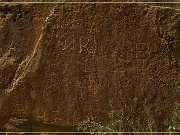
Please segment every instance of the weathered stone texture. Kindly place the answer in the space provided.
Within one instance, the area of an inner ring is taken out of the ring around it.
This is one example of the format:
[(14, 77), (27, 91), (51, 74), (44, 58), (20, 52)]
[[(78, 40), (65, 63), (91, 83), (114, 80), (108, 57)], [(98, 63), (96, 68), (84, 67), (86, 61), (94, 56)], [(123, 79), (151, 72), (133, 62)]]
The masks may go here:
[(177, 50), (179, 50), (179, 12), (170, 8), (154, 7), (141, 4), (48, 4), (10, 5), (0, 5), (1, 18), (0, 25), (0, 116), (19, 115), (28, 115), (42, 122), (64, 126), (67, 125), (75, 125), (87, 116), (96, 116), (101, 121), (106, 121), (107, 115), (110, 109), (108, 104), (111, 99), (115, 108), (124, 112), (130, 116), (136, 117), (140, 116), (144, 105), (150, 107), (158, 123), (162, 124), (162, 119), (168, 115), (171, 110), (173, 102), (179, 99), (177, 90), (173, 90), (174, 83), (177, 79), (177, 75), (172, 73), (173, 66), (180, 54)]

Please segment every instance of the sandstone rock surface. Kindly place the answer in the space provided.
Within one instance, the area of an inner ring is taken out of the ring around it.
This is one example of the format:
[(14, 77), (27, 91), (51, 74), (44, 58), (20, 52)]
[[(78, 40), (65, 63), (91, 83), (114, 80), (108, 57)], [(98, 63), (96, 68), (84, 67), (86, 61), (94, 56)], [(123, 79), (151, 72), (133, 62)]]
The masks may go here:
[(105, 122), (107, 119), (107, 115), (110, 110), (109, 101), (112, 101), (114, 107), (132, 117), (140, 117), (144, 105), (150, 107), (156, 119), (157, 124), (162, 125), (162, 119), (168, 116), (171, 111), (173, 103), (179, 100), (179, 90), (175, 87), (178, 81), (178, 77), (180, 50), (179, 39), (180, 19), (180, 15), (179, 11), (171, 8), (156, 7), (140, 4), (39, 4), (0, 4), (0, 14), (1, 18), (0, 23), (0, 117), (9, 116), (29, 116), (37, 120), (45, 123), (63, 126), (71, 126), (76, 124), (88, 116), (96, 116), (100, 122)]

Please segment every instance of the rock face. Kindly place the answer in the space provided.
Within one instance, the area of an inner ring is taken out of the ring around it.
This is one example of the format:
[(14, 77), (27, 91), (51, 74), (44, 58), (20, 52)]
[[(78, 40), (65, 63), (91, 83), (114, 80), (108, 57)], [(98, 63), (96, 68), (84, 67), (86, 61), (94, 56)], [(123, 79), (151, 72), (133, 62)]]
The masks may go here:
[[(74, 126), (60, 126), (45, 124), (41, 122), (31, 118), (32, 117), (23, 117), (19, 116), (17, 117), (8, 117), (0, 118), (0, 132), (19, 132), (24, 135), (29, 134), (26, 132), (33, 132), (34, 135), (46, 135), (44, 134), (52, 135), (56, 135), (55, 133), (51, 134), (52, 133), (42, 133), (45, 132), (71, 132), (76, 131), (76, 127)], [(21, 134), (19, 133), (14, 133), (13, 135), (16, 135)], [(12, 135), (12, 134), (13, 133), (9, 133), (10, 134), (8, 135)], [(36, 133), (38, 132), (43, 132), (41, 133)], [(8, 134), (8, 133), (5, 134), (7, 135)], [(25, 132), (27, 133), (22, 133)], [(72, 135), (72, 133), (70, 134)]]
[(4, 125), (4, 129), (9, 132), (31, 132), (32, 130), (31, 124), (30, 124), (28, 119), (15, 117), (14, 118), (10, 118), (8, 122)]
[(168, 116), (171, 111), (173, 103), (179, 100), (179, 91), (176, 87), (178, 80), (179, 63), (178, 58), (180, 57), (179, 34), (180, 12), (170, 8), (155, 7), (141, 4), (27, 4), (9, 5), (1, 4), (0, 9), (1, 16), (0, 27), (0, 116), (28, 116), (45, 123), (63, 126), (71, 126), (76, 124), (88, 116), (96, 116), (100, 122), (105, 122), (107, 119), (107, 115), (110, 110), (109, 101), (112, 101), (114, 107), (128, 115), (134, 117), (142, 116), (142, 107), (145, 106), (149, 107), (154, 115), (157, 124), (162, 125), (162, 119)]

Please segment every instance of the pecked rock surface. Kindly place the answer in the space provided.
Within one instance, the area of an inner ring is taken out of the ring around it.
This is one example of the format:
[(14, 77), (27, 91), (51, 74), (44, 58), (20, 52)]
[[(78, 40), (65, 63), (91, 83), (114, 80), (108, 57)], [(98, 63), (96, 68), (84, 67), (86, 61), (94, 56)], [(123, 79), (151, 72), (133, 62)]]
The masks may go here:
[(179, 100), (178, 78), (180, 50), (179, 41), (180, 17), (179, 11), (171, 8), (156, 7), (140, 4), (15, 4), (1, 4), (0, 7), (0, 103), (0, 117), (11, 116), (28, 116), (44, 123), (62, 126), (71, 126), (75, 125), (88, 116), (96, 116), (99, 121), (106, 122), (108, 113), (110, 111), (109, 102), (112, 101), (114, 107), (132, 117), (139, 117), (143, 118), (142, 110), (143, 106), (149, 107), (154, 115), (155, 121), (161, 131), (163, 124), (163, 119), (168, 117), (172, 109), (174, 102)]

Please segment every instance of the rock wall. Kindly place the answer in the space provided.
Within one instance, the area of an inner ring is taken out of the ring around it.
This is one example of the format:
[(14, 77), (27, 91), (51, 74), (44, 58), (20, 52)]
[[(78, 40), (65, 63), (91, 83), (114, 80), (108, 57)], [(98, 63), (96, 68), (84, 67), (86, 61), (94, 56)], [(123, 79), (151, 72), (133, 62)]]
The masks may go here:
[(109, 101), (112, 101), (114, 107), (131, 117), (141, 117), (143, 120), (143, 106), (150, 107), (160, 131), (163, 127), (163, 119), (168, 117), (171, 111), (174, 102), (179, 100), (179, 90), (176, 86), (178, 82), (178, 74), (174, 70), (179, 70), (179, 65), (178, 60), (180, 56), (179, 35), (179, 26), (180, 15), (178, 10), (169, 8), (157, 7), (141, 4), (0, 4), (0, 14), (1, 18), (0, 25), (0, 116), (28, 116), (45, 123), (63, 126), (73, 126), (88, 116), (96, 116), (99, 121), (106, 122), (108, 113), (110, 110)]

